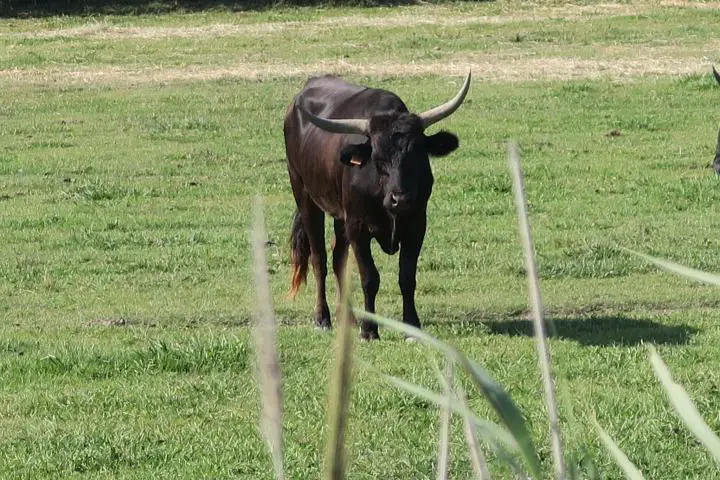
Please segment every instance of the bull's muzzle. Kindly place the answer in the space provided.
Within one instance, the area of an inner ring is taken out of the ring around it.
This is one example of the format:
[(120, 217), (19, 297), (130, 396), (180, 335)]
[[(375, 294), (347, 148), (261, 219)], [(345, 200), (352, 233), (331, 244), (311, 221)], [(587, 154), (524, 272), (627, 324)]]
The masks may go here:
[(394, 215), (400, 215), (409, 211), (412, 209), (413, 200), (412, 196), (408, 194), (398, 193), (390, 193), (385, 198), (384, 205), (387, 210)]

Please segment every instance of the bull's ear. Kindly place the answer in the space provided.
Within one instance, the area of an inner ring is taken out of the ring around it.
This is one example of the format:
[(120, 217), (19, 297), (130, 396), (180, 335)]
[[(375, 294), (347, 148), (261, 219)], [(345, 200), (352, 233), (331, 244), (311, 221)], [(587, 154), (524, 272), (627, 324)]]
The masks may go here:
[(347, 166), (363, 166), (369, 161), (371, 154), (371, 148), (369, 142), (361, 144), (349, 144), (342, 149), (340, 155), (340, 162)]
[(430, 136), (426, 136), (426, 146), (428, 154), (432, 156), (446, 156), (459, 147), (459, 141), (456, 135), (445, 131), (442, 131)]

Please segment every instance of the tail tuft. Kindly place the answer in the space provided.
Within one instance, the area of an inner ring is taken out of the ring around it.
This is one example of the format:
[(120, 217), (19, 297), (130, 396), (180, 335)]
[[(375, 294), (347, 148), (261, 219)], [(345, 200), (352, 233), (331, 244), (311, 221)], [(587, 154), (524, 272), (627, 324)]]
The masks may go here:
[(309, 240), (302, 224), (300, 213), (296, 210), (293, 219), (290, 238), (292, 271), (291, 274), (291, 286), (289, 294), (291, 298), (295, 298), (302, 284), (306, 281), (310, 254)]

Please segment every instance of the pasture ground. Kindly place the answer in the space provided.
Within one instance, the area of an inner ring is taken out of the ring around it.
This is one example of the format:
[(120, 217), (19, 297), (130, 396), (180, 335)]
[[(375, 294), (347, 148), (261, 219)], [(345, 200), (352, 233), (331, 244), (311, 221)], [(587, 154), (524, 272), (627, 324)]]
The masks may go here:
[[(720, 11), (715, 3), (667, 2), (568, 5), (503, 1), (372, 9), (287, 9), (248, 13), (209, 12), (155, 16), (58, 17), (0, 22), (0, 309), (0, 477), (13, 478), (270, 478), (270, 462), (257, 429), (257, 398), (251, 374), (247, 327), (253, 299), (247, 242), (252, 195), (265, 196), (272, 288), (279, 320), (286, 401), (286, 459), (289, 478), (317, 478), (323, 450), (326, 388), (331, 335), (316, 333), (310, 323), (314, 288), (305, 288), (294, 303), (288, 300), (287, 236), (293, 208), (285, 167), (281, 125), (284, 108), (309, 74), (330, 71), (398, 92), (413, 109), (422, 110), (450, 97), (471, 65), (475, 78), (467, 103), (441, 127), (458, 133), (462, 147), (450, 157), (433, 162), (436, 182), (418, 280), (418, 309), (428, 331), (456, 344), (487, 368), (508, 389), (527, 416), (549, 473), (550, 459), (538, 368), (526, 312), (525, 282), (505, 154), (506, 139), (519, 139), (545, 303), (559, 334), (551, 343), (567, 449), (576, 458), (592, 459), (602, 478), (621, 478), (599, 443), (590, 420), (596, 417), (650, 479), (720, 478), (710, 459), (670, 411), (648, 365), (646, 344), (653, 342), (715, 431), (720, 430), (720, 316), (717, 290), (662, 273), (619, 250), (628, 247), (710, 271), (720, 271), (720, 185), (708, 167), (714, 153), (720, 91), (709, 74), (720, 45)], [(438, 418), (436, 409), (392, 388), (362, 369), (356, 371), (351, 410), (349, 478), (433, 478)], [(359, 346), (358, 356), (385, 371), (437, 389), (427, 350), (386, 331), (382, 341)], [(382, 279), (378, 311), (396, 319), (400, 314), (396, 259), (376, 251)], [(470, 477), (461, 430), (456, 422), (452, 446), (453, 478)], [(470, 403), (481, 416), (490, 413), (476, 395)]]

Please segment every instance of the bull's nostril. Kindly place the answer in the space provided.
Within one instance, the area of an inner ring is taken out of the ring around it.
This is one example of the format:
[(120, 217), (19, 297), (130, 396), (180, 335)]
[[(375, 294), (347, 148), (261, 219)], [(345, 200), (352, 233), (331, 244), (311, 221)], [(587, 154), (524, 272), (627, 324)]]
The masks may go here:
[(397, 195), (393, 194), (391, 194), (390, 197), (390, 202), (392, 207), (397, 207), (399, 203), (399, 198)]

